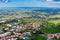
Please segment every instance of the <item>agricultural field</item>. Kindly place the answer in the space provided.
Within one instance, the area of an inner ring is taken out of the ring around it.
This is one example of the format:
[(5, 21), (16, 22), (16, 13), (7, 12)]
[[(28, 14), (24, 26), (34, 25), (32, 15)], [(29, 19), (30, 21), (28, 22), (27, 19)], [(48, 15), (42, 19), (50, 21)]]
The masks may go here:
[[(26, 9), (23, 9), (23, 10), (22, 9), (16, 9), (17, 10), (13, 9), (13, 10), (9, 9), (8, 11), (6, 10), (0, 12), (0, 19), (1, 21), (5, 21), (6, 20), (6, 23), (2, 23), (0, 25), (0, 29), (3, 30), (3, 28), (7, 28), (10, 29), (10, 26), (7, 27), (5, 24), (9, 24), (9, 25), (12, 25), (11, 29), (14, 29), (14, 31), (13, 32), (16, 32), (17, 29), (17, 33), (20, 33), (20, 32), (26, 32), (29, 31), (32, 34), (33, 37), (32, 37), (34, 40), (46, 40), (47, 39), (46, 36), (41, 36), (41, 34), (49, 34), (49, 33), (52, 33), (53, 34), (53, 33), (60, 33), (60, 14), (57, 13), (55, 14), (54, 15), (55, 11), (51, 13), (50, 11), (47, 11), (45, 12), (45, 10), (38, 10), (36, 9), (36, 10), (34, 10), (33, 9), (31, 10), (31, 9), (28, 9), (26, 10)], [(27, 27), (27, 30), (22, 30), (23, 29)], [(12, 27), (17, 27), (17, 28), (12, 28)], [(39, 26), (37, 29), (36, 26)], [(7, 30), (7, 32), (11, 30)], [(30, 40), (30, 36), (26, 36), (29, 37)], [(30, 29), (28, 29), (29, 27)], [(32, 28), (33, 28), (33, 31)], [(13, 11), (13, 10), (15, 10)], [(20, 27), (22, 27), (20, 28)], [(13, 33), (11, 32), (11, 33)], [(37, 33), (35, 34), (35, 33)], [(38, 34), (36, 35), (36, 34)], [(23, 25), (22, 24), (23, 24)], [(40, 25), (40, 26), (39, 25)], [(20, 30), (21, 29), (21, 30)], [(22, 33), (23, 34), (23, 33)]]
[(58, 15), (59, 14), (55, 15), (51, 15), (50, 18), (60, 18), (60, 14)]
[(47, 38), (39, 35), (35, 35), (36, 39), (37, 40), (47, 40)]
[(0, 25), (0, 29), (2, 29), (4, 26), (5, 25)]
[(49, 20), (48, 22), (56, 24), (60, 24), (60, 20)]

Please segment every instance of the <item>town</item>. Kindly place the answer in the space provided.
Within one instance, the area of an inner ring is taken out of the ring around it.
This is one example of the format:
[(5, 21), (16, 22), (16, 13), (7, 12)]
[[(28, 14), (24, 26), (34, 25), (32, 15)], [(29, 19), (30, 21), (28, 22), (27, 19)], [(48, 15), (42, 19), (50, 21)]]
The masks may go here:
[[(22, 8), (13, 8), (13, 11), (12, 8), (8, 9), (9, 10), (5, 9), (4, 9), (0, 11), (0, 40), (60, 40), (60, 11), (54, 11), (56, 10), (50, 11), (50, 10), (49, 8), (47, 12), (44, 10), (39, 9), (41, 8), (33, 8), (35, 9), (31, 8), (26, 9)], [(46, 7), (45, 9), (47, 10)]]

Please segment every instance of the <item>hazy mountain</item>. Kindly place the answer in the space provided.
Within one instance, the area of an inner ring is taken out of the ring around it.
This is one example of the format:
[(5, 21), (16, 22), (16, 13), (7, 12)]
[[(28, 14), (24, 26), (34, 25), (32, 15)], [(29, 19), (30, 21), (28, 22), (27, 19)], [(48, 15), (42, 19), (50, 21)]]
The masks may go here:
[(14, 16), (23, 14), (34, 15), (38, 15), (43, 12), (45, 12), (47, 13), (43, 15), (53, 15), (58, 13), (59, 11), (60, 13), (60, 8), (54, 8), (42, 7), (4, 7), (6, 8), (3, 7), (1, 8), (0, 9), (0, 17), (9, 16), (11, 16), (16, 15)]
[(60, 8), (56, 8), (44, 7), (2, 7), (1, 6), (0, 11), (7, 10), (13, 10), (11, 11), (16, 10), (35, 10), (46, 11), (60, 11)]
[(60, 1), (60, 0), (53, 0), (56, 1)]

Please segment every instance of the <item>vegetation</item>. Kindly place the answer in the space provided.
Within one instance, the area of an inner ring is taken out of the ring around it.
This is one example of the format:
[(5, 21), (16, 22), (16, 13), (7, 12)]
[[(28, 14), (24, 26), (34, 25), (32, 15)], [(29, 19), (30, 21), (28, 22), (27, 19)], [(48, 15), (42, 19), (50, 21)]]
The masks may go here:
[(47, 40), (46, 37), (41, 36), (39, 35), (35, 35), (36, 40)]
[(5, 27), (4, 24), (0, 24), (0, 29), (4, 28)]
[[(56, 12), (55, 14), (55, 11), (51, 11), (47, 10), (46, 13), (44, 9), (44, 12), (42, 9), (41, 11), (36, 9), (35, 10), (33, 9), (26, 9), (28, 10), (24, 9), (25, 10), (19, 9), (15, 9), (17, 10), (13, 9), (13, 10), (9, 9), (7, 10), (2, 10), (0, 13), (0, 20), (7, 20), (6, 24), (10, 24), (18, 23), (20, 25), (21, 24), (25, 25), (26, 24), (38, 22), (42, 24), (40, 28), (41, 29), (37, 31), (36, 34), (31, 34), (33, 35), (32, 38), (30, 37), (32, 40), (34, 39), (35, 40), (46, 40), (46, 37), (41, 36), (38, 34), (43, 34), (56, 33), (60, 33), (60, 13)], [(4, 26), (6, 25), (2, 23), (1, 25), (0, 23), (0, 29), (1, 29), (5, 30), (3, 28), (7, 27), (8, 26)], [(18, 38), (17, 40), (23, 40), (19, 38)], [(26, 30), (22, 31), (24, 32), (28, 31)], [(9, 30), (11, 29), (10, 27)], [(39, 9), (39, 8), (38, 7), (38, 9)], [(51, 12), (52, 12), (52, 13), (51, 14)], [(8, 13), (9, 13), (9, 14), (8, 15)], [(3, 16), (2, 17), (2, 15), (3, 15)], [(11, 20), (12, 19), (14, 20)], [(32, 31), (32, 30), (31, 29), (31, 31)], [(55, 40), (55, 39), (54, 38), (54, 40)]]
[(56, 14), (58, 15), (51, 15), (50, 18), (60, 18), (60, 14)]
[(49, 20), (48, 22), (55, 24), (60, 24), (60, 20)]

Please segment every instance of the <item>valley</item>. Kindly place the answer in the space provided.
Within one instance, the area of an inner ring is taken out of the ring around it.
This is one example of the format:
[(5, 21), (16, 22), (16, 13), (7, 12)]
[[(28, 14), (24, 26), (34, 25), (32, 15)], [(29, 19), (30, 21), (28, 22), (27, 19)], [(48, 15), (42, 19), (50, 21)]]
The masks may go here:
[[(4, 37), (5, 39), (10, 39), (12, 35), (12, 38), (17, 38), (17, 40), (19, 39), (19, 40), (22, 40), (22, 39), (26, 38), (26, 39), (29, 39), (29, 40), (46, 40), (50, 38), (52, 40), (53, 39), (54, 40), (55, 38), (52, 36), (52, 38), (50, 36), (53, 34), (54, 35), (56, 34), (57, 35), (59, 33), (59, 35), (60, 35), (60, 9), (59, 8), (58, 9), (54, 8), (52, 9), (52, 8), (45, 8), (43, 7), (43, 9), (38, 7), (38, 8), (36, 7), (36, 8), (33, 8), (33, 7), (31, 8), (30, 7), (28, 8), (27, 6), (26, 8), (20, 8), (18, 7), (18, 8), (4, 8), (4, 9), (3, 8), (0, 8), (0, 35), (1, 37), (0, 38), (3, 39)], [(56, 36), (56, 40), (58, 40), (60, 38), (60, 36)], [(7, 33), (6, 35), (4, 36), (4, 33)], [(10, 38), (7, 38), (9, 36)], [(3, 36), (1, 36), (3, 34)], [(7, 32), (8, 32), (8, 33)], [(6, 37), (6, 38), (5, 38)], [(58, 37), (59, 37), (59, 38)]]

